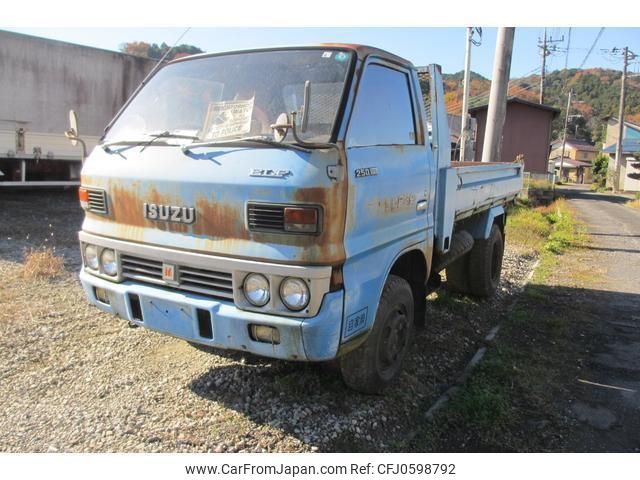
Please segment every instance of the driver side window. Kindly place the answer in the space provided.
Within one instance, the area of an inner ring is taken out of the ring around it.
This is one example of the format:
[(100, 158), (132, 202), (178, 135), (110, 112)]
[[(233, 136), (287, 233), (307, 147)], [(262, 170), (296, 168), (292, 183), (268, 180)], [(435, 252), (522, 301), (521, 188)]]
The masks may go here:
[(409, 85), (409, 78), (407, 74), (391, 68), (376, 64), (369, 64), (364, 73), (350, 121), (347, 137), (347, 147), (359, 147), (381, 145), (414, 145), (416, 141), (416, 133), (413, 110)]

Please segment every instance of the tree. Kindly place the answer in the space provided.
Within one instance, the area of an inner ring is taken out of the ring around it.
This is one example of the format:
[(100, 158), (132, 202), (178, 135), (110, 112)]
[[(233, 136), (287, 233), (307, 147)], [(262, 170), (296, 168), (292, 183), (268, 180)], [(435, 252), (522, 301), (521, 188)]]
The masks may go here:
[(145, 42), (139, 42), (135, 41), (137, 42), (132, 42), (124, 43), (119, 46), (119, 49), (121, 52), (136, 56), (148, 57), (148, 52), (151, 45)]
[(593, 181), (600, 187), (604, 187), (606, 183), (607, 173), (610, 157), (606, 154), (602, 152), (599, 152), (593, 161), (592, 173)]
[[(122, 43), (119, 48), (121, 52), (133, 55), (159, 60), (171, 47), (164, 42), (159, 45), (155, 43), (151, 44), (139, 41)], [(186, 44), (176, 45), (167, 57), (167, 60), (169, 60), (199, 53), (204, 53), (204, 51), (195, 46)]]

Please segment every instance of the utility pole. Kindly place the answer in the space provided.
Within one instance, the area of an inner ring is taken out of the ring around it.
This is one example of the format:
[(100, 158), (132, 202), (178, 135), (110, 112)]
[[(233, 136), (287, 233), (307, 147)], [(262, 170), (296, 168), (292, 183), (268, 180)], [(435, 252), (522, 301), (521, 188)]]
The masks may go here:
[(500, 27), (498, 31), (488, 108), (486, 129), (481, 162), (500, 161), (503, 128), (506, 114), (507, 93), (515, 31), (515, 27)]
[(544, 99), (544, 89), (545, 71), (547, 51), (547, 31), (544, 27), (543, 43), (541, 52), (542, 62), (540, 82), (540, 88), (539, 103), (543, 105)]
[[(460, 151), (460, 161), (466, 161), (466, 148), (468, 137), (468, 109), (469, 95), (470, 73), (470, 65), (471, 47), (472, 43), (477, 46), (480, 46), (480, 41), (473, 41), (474, 27), (467, 27), (467, 37), (465, 59), (464, 86), (463, 91), (463, 101), (461, 117)], [(474, 30), (477, 31), (481, 40), (482, 36), (482, 31), (479, 27)]]
[[(625, 47), (623, 51), (623, 59), (624, 63), (621, 81), (621, 88), (618, 121), (619, 119), (618, 137), (616, 147), (614, 165), (614, 173), (613, 186), (614, 192), (618, 192), (620, 187), (620, 178), (619, 180), (622, 160), (622, 148), (624, 132), (624, 120), (625, 98), (626, 81), (629, 56), (629, 52), (628, 47)], [(633, 53), (631, 55), (635, 57)]]
[[(538, 46), (541, 51), (541, 55), (542, 63), (541, 67), (540, 88), (539, 103), (542, 104), (544, 103), (544, 86), (546, 70), (546, 57), (551, 54), (551, 49), (547, 47), (549, 44), (553, 44), (564, 41), (564, 35), (559, 39), (554, 40), (551, 36), (548, 40), (547, 37), (547, 30), (548, 29), (544, 28), (543, 40), (538, 39)], [(553, 51), (556, 51), (556, 46), (552, 45)]]
[(560, 180), (562, 180), (564, 162), (565, 150), (567, 131), (569, 115), (570, 112), (572, 95), (573, 91), (571, 89), (568, 95), (567, 107), (564, 125), (564, 129), (562, 145), (562, 149), (560, 165)]

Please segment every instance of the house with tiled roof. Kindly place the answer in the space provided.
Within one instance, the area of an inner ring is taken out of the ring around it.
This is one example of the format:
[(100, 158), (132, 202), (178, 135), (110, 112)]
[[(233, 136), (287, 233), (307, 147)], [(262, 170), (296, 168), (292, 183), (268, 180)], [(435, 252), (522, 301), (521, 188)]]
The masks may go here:
[(551, 151), (549, 156), (550, 170), (555, 170), (560, 176), (560, 168), (562, 165), (562, 178), (569, 181), (577, 183), (591, 183), (592, 179), (591, 174), (592, 165), (598, 150), (595, 146), (584, 140), (570, 138), (565, 141), (565, 147), (564, 160), (562, 160), (562, 140), (557, 140), (551, 144)]

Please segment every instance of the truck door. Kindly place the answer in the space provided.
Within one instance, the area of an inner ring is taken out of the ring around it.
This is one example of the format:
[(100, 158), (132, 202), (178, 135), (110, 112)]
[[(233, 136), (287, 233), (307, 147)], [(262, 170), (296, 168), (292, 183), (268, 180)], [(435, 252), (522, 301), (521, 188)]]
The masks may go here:
[(430, 246), (427, 241), (428, 226), (432, 225), (431, 191), (432, 161), (430, 149), (427, 145), (418, 100), (422, 101), (412, 81), (411, 70), (369, 56), (361, 77), (345, 138), (347, 158), (349, 186), (345, 240), (345, 249), (348, 259), (343, 270), (346, 296), (343, 342), (370, 328), (375, 317), (376, 307), (389, 268), (399, 253), (413, 245), (426, 251)]

